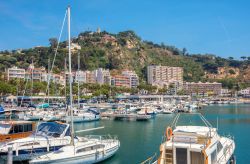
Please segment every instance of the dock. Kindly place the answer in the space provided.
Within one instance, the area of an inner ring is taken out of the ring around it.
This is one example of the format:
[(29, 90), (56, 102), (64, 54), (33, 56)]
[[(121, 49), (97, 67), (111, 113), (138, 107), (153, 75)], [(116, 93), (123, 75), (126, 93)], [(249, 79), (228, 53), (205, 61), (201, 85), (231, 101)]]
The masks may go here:
[(129, 120), (144, 121), (148, 120), (152, 117), (150, 115), (146, 115), (132, 114), (127, 114), (111, 113), (103, 113), (102, 112), (101, 117), (106, 117), (117, 120)]

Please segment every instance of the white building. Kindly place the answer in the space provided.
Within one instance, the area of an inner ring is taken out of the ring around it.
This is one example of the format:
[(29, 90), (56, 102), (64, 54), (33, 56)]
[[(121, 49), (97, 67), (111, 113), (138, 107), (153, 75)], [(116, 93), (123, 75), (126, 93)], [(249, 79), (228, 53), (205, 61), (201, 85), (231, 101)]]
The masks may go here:
[(86, 72), (84, 71), (76, 71), (75, 78), (75, 82), (84, 83), (86, 83), (87, 79), (86, 81)]
[(181, 67), (173, 67), (157, 65), (151, 65), (147, 67), (147, 80), (148, 84), (149, 84), (160, 87), (168, 86), (172, 83), (184, 84), (183, 83), (183, 68)]
[(102, 68), (98, 68), (96, 71), (96, 79), (97, 83), (102, 84), (109, 84), (110, 86), (111, 82), (111, 78), (109, 70), (106, 70)]
[(244, 96), (249, 96), (250, 94), (250, 87), (249, 87), (247, 88), (246, 88), (242, 90), (239, 91), (240, 94)]
[(25, 69), (18, 68), (16, 67), (11, 67), (13, 68), (8, 68), (7, 71), (7, 80), (14, 79), (25, 79), (25, 71), (26, 73)]
[(129, 78), (130, 88), (136, 88), (139, 84), (139, 78), (135, 72), (136, 71), (130, 71), (126, 70), (122, 72), (122, 75), (127, 76)]

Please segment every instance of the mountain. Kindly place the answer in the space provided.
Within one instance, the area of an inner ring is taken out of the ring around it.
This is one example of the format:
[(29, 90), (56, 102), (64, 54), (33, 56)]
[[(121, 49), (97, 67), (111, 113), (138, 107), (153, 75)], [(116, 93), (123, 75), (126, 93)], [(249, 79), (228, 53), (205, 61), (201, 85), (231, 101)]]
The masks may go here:
[[(77, 54), (80, 53), (80, 67), (84, 70), (92, 70), (100, 67), (112, 70), (132, 69), (136, 71), (142, 81), (146, 81), (146, 67), (152, 64), (174, 66), (179, 66), (184, 68), (184, 80), (189, 81), (222, 81), (228, 78), (233, 79), (238, 82), (247, 83), (250, 81), (250, 73), (248, 73), (250, 68), (250, 57), (242, 57), (243, 60), (235, 60), (231, 57), (228, 59), (223, 58), (210, 54), (189, 54), (185, 48), (179, 49), (173, 46), (165, 45), (164, 43), (158, 44), (148, 41), (144, 41), (132, 31), (124, 31), (117, 34), (108, 33), (107, 31), (97, 32), (86, 31), (81, 33), (76, 37), (72, 39), (72, 45), (73, 49), (72, 62), (73, 69), (77, 69)], [(57, 43), (57, 39), (49, 38), (50, 46), (44, 47), (39, 46), (28, 49), (8, 51), (4, 51), (0, 52), (0, 70), (3, 70), (14, 65), (23, 68), (27, 68), (29, 64), (33, 61), (36, 66), (43, 66), (48, 67), (49, 59), (51, 64), (54, 55)], [(55, 62), (55, 67), (54, 72), (59, 72), (64, 69), (65, 58), (67, 57), (67, 42), (65, 41), (60, 43), (57, 56)], [(238, 73), (237, 76), (228, 76), (231, 74), (235, 74)], [(227, 71), (222, 72), (218, 71), (223, 69)]]

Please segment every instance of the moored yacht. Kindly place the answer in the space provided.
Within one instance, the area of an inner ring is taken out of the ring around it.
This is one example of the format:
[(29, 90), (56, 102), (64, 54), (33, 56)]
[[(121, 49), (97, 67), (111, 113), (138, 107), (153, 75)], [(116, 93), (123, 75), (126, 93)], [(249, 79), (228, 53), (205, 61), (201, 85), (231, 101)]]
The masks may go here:
[(70, 128), (69, 124), (64, 124), (57, 122), (45, 122), (39, 124), (36, 133), (33, 134), (25, 138), (18, 139), (13, 141), (7, 142), (0, 144), (0, 157), (4, 160), (6, 160), (8, 152), (8, 148), (11, 147), (13, 152), (13, 161), (24, 161), (29, 160), (33, 158), (38, 155), (38, 156), (49, 152), (51, 151), (55, 151), (66, 145), (70, 143), (71, 139), (70, 134)]
[(0, 124), (0, 142), (4, 142), (11, 141), (17, 139), (24, 138), (32, 134), (35, 130), (36, 125), (35, 122), (25, 121), (1, 121)]
[(37, 157), (30, 161), (30, 163), (36, 164), (49, 163), (60, 164), (58, 163), (67, 164), (71, 164), (86, 163), (84, 164), (96, 163), (104, 160), (110, 157), (115, 154), (118, 150), (120, 146), (120, 142), (115, 137), (107, 136), (89, 136), (85, 137), (76, 137), (75, 141), (75, 145), (68, 145), (63, 147), (57, 151), (41, 156)]
[(178, 114), (175, 118), (172, 126), (167, 128), (166, 133), (164, 137), (165, 141), (160, 145), (160, 155), (157, 161), (154, 162), (154, 164), (215, 164), (219, 164), (236, 163), (235, 158), (233, 154), (235, 149), (235, 144), (234, 140), (229, 137), (225, 137), (221, 136), (217, 133), (217, 129), (212, 127), (210, 123), (200, 114), (198, 114), (206, 126), (176, 126), (178, 120), (181, 114)]

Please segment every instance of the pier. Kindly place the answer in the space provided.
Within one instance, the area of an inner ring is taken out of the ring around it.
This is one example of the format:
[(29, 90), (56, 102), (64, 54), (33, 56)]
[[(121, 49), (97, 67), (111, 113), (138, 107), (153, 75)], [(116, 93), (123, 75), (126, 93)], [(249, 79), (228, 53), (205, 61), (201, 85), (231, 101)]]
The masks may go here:
[(101, 116), (104, 117), (105, 117), (118, 120), (134, 120), (141, 121), (150, 119), (152, 117), (149, 115), (144, 114), (146, 115), (131, 114), (127, 114), (113, 113), (102, 113)]

